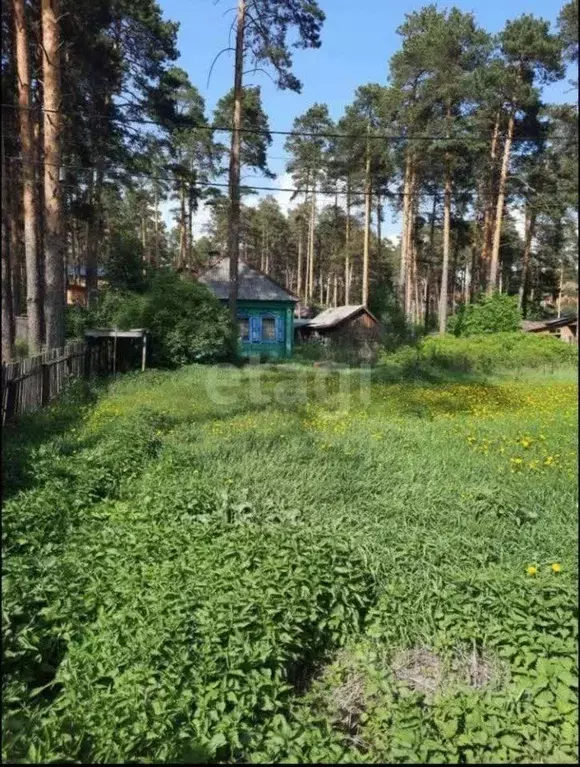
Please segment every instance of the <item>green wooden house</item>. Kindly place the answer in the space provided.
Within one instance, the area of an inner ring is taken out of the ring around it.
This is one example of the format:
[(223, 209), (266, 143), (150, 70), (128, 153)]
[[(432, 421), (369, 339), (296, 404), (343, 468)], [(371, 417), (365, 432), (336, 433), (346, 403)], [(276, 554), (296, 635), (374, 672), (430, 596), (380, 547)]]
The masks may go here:
[[(279, 358), (287, 358), (292, 355), (294, 334), (294, 308), (298, 298), (267, 275), (244, 262), (239, 260), (238, 271), (238, 314), (239, 340), (242, 354), (248, 356), (265, 356)], [(199, 282), (206, 285), (220, 301), (227, 302), (229, 295), (229, 258), (222, 259), (198, 278)]]

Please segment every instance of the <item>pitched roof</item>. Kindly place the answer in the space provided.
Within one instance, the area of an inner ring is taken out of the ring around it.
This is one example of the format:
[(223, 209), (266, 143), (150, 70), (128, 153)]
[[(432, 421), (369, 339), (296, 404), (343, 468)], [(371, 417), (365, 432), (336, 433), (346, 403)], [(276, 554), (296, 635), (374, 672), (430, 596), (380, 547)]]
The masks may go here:
[(543, 330), (549, 330), (564, 326), (577, 324), (577, 315), (571, 315), (571, 316), (539, 321), (532, 321), (524, 320), (522, 323), (523, 330), (529, 332), (535, 332)]
[[(269, 276), (240, 260), (238, 266), (238, 300), (287, 301), (297, 302), (298, 298), (280, 285)], [(229, 296), (229, 275), (230, 261), (229, 257), (225, 257), (197, 278), (199, 282), (206, 285), (219, 299), (226, 300)]]
[(346, 305), (327, 309), (308, 322), (310, 328), (328, 328), (333, 327), (350, 318), (362, 311), (366, 312), (373, 320), (377, 321), (375, 317), (362, 305)]

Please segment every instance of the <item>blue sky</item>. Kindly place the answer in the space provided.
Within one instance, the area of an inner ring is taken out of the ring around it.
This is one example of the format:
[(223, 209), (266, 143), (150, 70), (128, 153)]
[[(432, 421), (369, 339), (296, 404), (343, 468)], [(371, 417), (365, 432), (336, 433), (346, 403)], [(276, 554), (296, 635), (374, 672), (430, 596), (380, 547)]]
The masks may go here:
[[(322, 34), (322, 47), (317, 50), (296, 51), (294, 55), (294, 72), (303, 83), (301, 94), (278, 90), (265, 74), (248, 75), (245, 82), (261, 85), (263, 101), (272, 129), (290, 130), (294, 119), (316, 101), (328, 103), (332, 118), (338, 119), (359, 85), (371, 82), (386, 83), (389, 57), (399, 48), (400, 39), (396, 32), (406, 13), (419, 9), (428, 3), (403, 0), (318, 0), (327, 15)], [(219, 51), (228, 45), (229, 30), (235, 15), (232, 8), (238, 3), (234, 0), (158, 0), (166, 18), (180, 22), (178, 45), (181, 55), (178, 64), (188, 72), (190, 78), (205, 99), (210, 112), (220, 97), (231, 87), (233, 79), (233, 54), (228, 52), (222, 54), (214, 66), (208, 86), (208, 76), (212, 62)], [(436, 3), (441, 8), (455, 6), (465, 11), (472, 11), (480, 25), (492, 33), (500, 30), (508, 19), (524, 13), (532, 13), (554, 24), (564, 0), (457, 0), (449, 3)], [(289, 186), (289, 182), (284, 177), (285, 163), (282, 137), (275, 137), (270, 153), (270, 168), (280, 176), (271, 185)], [(551, 86), (544, 98), (551, 101), (567, 101), (575, 97), (566, 81)], [(277, 197), (281, 204), (288, 203), (289, 194), (279, 193)], [(247, 181), (267, 185), (253, 176)]]

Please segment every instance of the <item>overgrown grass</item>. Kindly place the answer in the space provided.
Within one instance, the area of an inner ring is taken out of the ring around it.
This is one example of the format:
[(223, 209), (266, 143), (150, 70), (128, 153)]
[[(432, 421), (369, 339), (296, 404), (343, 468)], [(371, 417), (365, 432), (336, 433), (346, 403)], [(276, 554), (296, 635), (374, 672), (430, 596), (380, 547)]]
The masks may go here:
[[(296, 365), (197, 368), (128, 376), (112, 384), (93, 406), (58, 407), (27, 419), (7, 434), (5, 454), (3, 625), (4, 636), (3, 757), (10, 761), (152, 762), (241, 761), (341, 762), (573, 762), (577, 757), (576, 704), (577, 571), (576, 398), (575, 370), (496, 378), (441, 371), (431, 380), (406, 380), (383, 369), (327, 371)], [(438, 672), (437, 679), (406, 659), (419, 657)]]
[(520, 332), (487, 334), (465, 338), (448, 335), (442, 337), (432, 336), (424, 339), (415, 346), (405, 346), (393, 353), (384, 353), (381, 358), (382, 364), (409, 373), (431, 369), (464, 372), (487, 373), (496, 373), (503, 370), (518, 371), (533, 369), (540, 369), (546, 372), (552, 372), (562, 366), (567, 367), (578, 364), (578, 346), (564, 343), (555, 338)]

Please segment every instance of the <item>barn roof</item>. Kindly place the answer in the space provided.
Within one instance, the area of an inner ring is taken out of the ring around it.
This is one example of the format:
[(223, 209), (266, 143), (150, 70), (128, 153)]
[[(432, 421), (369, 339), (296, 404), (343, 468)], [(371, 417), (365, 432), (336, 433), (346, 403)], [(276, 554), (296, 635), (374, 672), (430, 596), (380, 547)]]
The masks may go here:
[(530, 321), (524, 320), (522, 323), (523, 330), (529, 332), (535, 332), (543, 330), (549, 330), (568, 325), (573, 325), (577, 323), (577, 315), (568, 316), (549, 320), (537, 321)]
[[(295, 302), (299, 299), (267, 275), (244, 262), (240, 260), (238, 266), (238, 300), (268, 301), (290, 301)], [(206, 285), (219, 299), (226, 300), (229, 296), (229, 277), (230, 259), (226, 256), (204, 273), (197, 278), (199, 282)]]
[(361, 312), (365, 312), (376, 322), (376, 318), (362, 305), (346, 305), (327, 309), (308, 322), (309, 327), (316, 329), (335, 327), (342, 322), (356, 315)]

